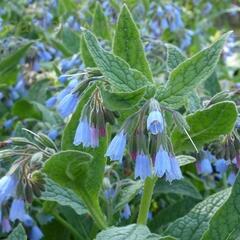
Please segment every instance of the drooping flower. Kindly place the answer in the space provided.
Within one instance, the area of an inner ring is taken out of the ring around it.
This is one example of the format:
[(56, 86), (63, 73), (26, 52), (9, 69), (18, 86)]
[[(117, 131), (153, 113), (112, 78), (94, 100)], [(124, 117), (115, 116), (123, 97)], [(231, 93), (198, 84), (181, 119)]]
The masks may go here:
[(9, 233), (12, 229), (10, 222), (8, 218), (4, 217), (2, 221), (2, 232), (5, 233)]
[(29, 227), (33, 226), (34, 222), (32, 218), (32, 217), (27, 214), (25, 214), (22, 220), (23, 224), (25, 225), (23, 226)]
[(170, 162), (171, 168), (170, 172), (166, 172), (166, 180), (170, 182), (172, 182), (174, 180), (179, 180), (183, 178), (181, 170), (178, 162), (175, 156), (170, 156)]
[(93, 148), (95, 148), (99, 146), (99, 129), (91, 126), (90, 128), (90, 132), (91, 146)]
[(12, 128), (14, 122), (14, 118), (12, 118), (7, 120), (6, 120), (3, 125), (4, 125), (5, 128), (8, 129)]
[(107, 200), (109, 200), (113, 198), (116, 194), (116, 190), (113, 188), (111, 187), (107, 189), (104, 191), (104, 194)]
[(59, 82), (64, 83), (66, 82), (68, 78), (67, 77), (66, 75), (60, 75), (58, 78)]
[(147, 130), (151, 132), (154, 135), (156, 135), (163, 132), (164, 130), (164, 120), (162, 114), (160, 110), (160, 107), (158, 101), (152, 98), (149, 104), (149, 112), (150, 112), (147, 119)]
[(0, 205), (5, 201), (9, 199), (10, 197), (14, 196), (16, 190), (17, 180), (15, 176), (13, 175), (6, 175), (0, 179)]
[(48, 137), (53, 140), (56, 140), (59, 135), (59, 134), (58, 130), (54, 129), (51, 129), (48, 133)]
[(136, 158), (135, 169), (135, 178), (141, 177), (140, 178), (140, 179), (144, 180), (148, 177), (152, 175), (151, 162), (151, 161), (147, 155), (142, 151), (143, 152), (138, 153)]
[(204, 158), (202, 159), (196, 163), (197, 170), (198, 174), (211, 174), (213, 171), (211, 163), (209, 159), (208, 158)]
[(224, 159), (220, 159), (216, 160), (214, 164), (217, 172), (221, 174), (221, 175), (227, 171), (229, 164), (229, 162)]
[(117, 134), (112, 140), (108, 147), (107, 151), (105, 155), (106, 156), (110, 157), (110, 159), (114, 161), (115, 160), (122, 162), (122, 160), (124, 153), (124, 149), (125, 151), (127, 136), (123, 129), (122, 131)]
[(57, 96), (53, 96), (49, 98), (45, 103), (46, 107), (50, 108), (54, 107), (54, 106), (57, 102)]
[(29, 240), (38, 240), (42, 239), (43, 235), (42, 231), (41, 230), (38, 226), (37, 227), (36, 225), (32, 227), (29, 238), (31, 239)]
[(234, 183), (236, 179), (236, 174), (233, 172), (231, 172), (228, 177), (227, 179), (227, 183), (232, 186)]
[(60, 115), (64, 118), (68, 117), (73, 112), (78, 101), (78, 95), (75, 93), (70, 93), (64, 97), (59, 103), (57, 107), (57, 109)]
[(127, 220), (128, 219), (130, 218), (131, 214), (131, 210), (129, 204), (125, 204), (125, 205), (121, 214), (121, 217)]
[(14, 222), (14, 221), (18, 219), (18, 220), (23, 221), (26, 214), (25, 209), (25, 204), (23, 199), (14, 199), (11, 206), (9, 215), (9, 219)]
[(171, 182), (174, 180), (179, 180), (183, 178), (181, 170), (178, 162), (175, 156), (170, 153), (169, 153), (161, 146), (160, 146), (155, 158), (155, 164), (154, 166), (155, 172), (158, 177), (162, 177), (165, 175), (167, 181)]
[(163, 132), (164, 128), (164, 121), (162, 115), (160, 111), (156, 111), (157, 110), (150, 112), (150, 113), (147, 119), (147, 127), (148, 131), (152, 132), (151, 133), (155, 135)]
[(166, 172), (170, 172), (171, 168), (170, 158), (167, 151), (164, 150), (162, 146), (160, 146), (155, 158), (155, 162), (154, 166), (155, 172), (158, 177), (163, 177)]
[(83, 147), (89, 147), (91, 144), (91, 135), (90, 126), (86, 116), (81, 119), (77, 128), (76, 133), (74, 139), (74, 145), (78, 145), (83, 144)]

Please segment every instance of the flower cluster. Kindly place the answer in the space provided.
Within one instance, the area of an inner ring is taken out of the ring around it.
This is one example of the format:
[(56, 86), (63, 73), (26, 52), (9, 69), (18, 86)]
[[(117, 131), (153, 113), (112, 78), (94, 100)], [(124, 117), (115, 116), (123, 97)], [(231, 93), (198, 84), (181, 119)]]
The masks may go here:
[(78, 145), (82, 144), (84, 148), (85, 147), (90, 147), (95, 148), (99, 146), (99, 137), (104, 137), (106, 134), (106, 123), (114, 124), (115, 123), (115, 119), (118, 115), (116, 113), (109, 110), (103, 105), (103, 102), (101, 96), (100, 91), (97, 89), (93, 94), (92, 96), (84, 108), (76, 131), (74, 141), (74, 145)]
[(205, 147), (207, 148), (201, 152), (199, 156), (199, 159), (196, 164), (197, 173), (203, 176), (207, 176), (211, 174), (215, 176), (220, 180), (226, 173), (228, 177), (227, 181), (231, 186), (234, 182), (235, 177), (236, 179), (236, 173), (240, 167), (240, 144), (239, 139), (236, 135), (238, 131), (238, 123), (236, 123), (235, 129), (232, 134), (228, 135), (223, 139), (214, 142)]
[(14, 162), (9, 170), (0, 180), (0, 224), (2, 233), (7, 233), (11, 231), (14, 224), (20, 221), (26, 229), (30, 240), (37, 240), (42, 238), (43, 234), (36, 224), (36, 223), (30, 215), (31, 209), (31, 204), (35, 197), (39, 197), (44, 189), (44, 179), (42, 175), (39, 171), (42, 167), (43, 162), (56, 151), (56, 147), (46, 135), (39, 133), (40, 134), (35, 134), (28, 130), (29, 138), (24, 138), (14, 137), (4, 142), (1, 142), (1, 148), (5, 148), (0, 151), (1, 159), (14, 159)]
[[(0, 221), (1, 229), (2, 233), (9, 233), (12, 229), (12, 225), (17, 221), (21, 221), (26, 228), (29, 229), (29, 240), (37, 240), (42, 238), (43, 234), (30, 215), (28, 214), (26, 209), (27, 207), (26, 201), (22, 192), (22, 186), (20, 178), (18, 173), (14, 172), (15, 173), (9, 173), (0, 179)], [(11, 208), (8, 210), (9, 203)]]
[[(165, 177), (166, 180), (170, 182), (176, 179), (182, 179), (182, 174), (178, 162), (173, 152), (172, 147), (167, 135), (166, 122), (164, 119), (164, 113), (159, 104), (155, 99), (151, 99), (148, 103), (143, 106), (137, 113), (127, 119), (124, 125), (117, 135), (112, 140), (107, 150), (106, 155), (112, 160), (122, 161), (127, 143), (128, 143), (130, 155), (135, 162), (135, 169), (134, 173), (136, 178), (140, 177), (143, 180), (153, 175), (160, 177)], [(146, 117), (147, 111), (149, 112), (147, 119)]]

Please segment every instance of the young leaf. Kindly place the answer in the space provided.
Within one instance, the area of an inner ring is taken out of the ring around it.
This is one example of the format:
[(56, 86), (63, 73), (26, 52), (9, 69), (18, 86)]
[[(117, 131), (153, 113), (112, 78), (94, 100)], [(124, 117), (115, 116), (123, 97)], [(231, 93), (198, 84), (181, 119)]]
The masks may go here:
[(171, 71), (176, 68), (179, 64), (186, 60), (186, 57), (179, 48), (171, 44), (166, 44), (167, 50), (167, 66), (169, 71)]
[[(230, 197), (228, 199), (224, 204), (216, 213), (212, 218), (209, 224), (209, 227), (202, 240), (217, 240), (234, 239), (238, 239), (233, 237), (234, 234), (237, 234), (236, 230), (240, 231), (239, 230), (240, 218), (240, 175), (238, 174), (237, 178), (234, 185), (233, 185)], [(238, 237), (240, 236), (238, 231)]]
[(117, 28), (115, 34), (113, 48), (113, 53), (125, 60), (129, 64), (131, 68), (136, 69), (143, 73), (151, 82), (152, 78), (152, 74), (149, 65), (145, 56), (144, 49), (141, 40), (141, 36), (128, 8), (125, 4), (121, 11), (118, 19)]
[(101, 93), (105, 106), (109, 109), (113, 111), (130, 109), (131, 108), (138, 104), (139, 102), (143, 97), (145, 92), (145, 88), (141, 88), (135, 91), (131, 92), (111, 92), (107, 91), (102, 88), (101, 89)]
[(96, 37), (89, 31), (85, 31), (84, 34), (88, 49), (94, 61), (103, 75), (108, 81), (112, 86), (115, 91), (120, 91), (130, 92), (146, 86), (148, 82), (147, 78), (140, 72), (135, 69), (131, 69), (129, 65), (122, 59), (108, 52), (101, 48), (97, 41)]
[(204, 233), (209, 227), (209, 222), (211, 218), (221, 207), (228, 198), (230, 194), (230, 189), (227, 189), (210, 196), (205, 200), (196, 205), (188, 214), (172, 223), (164, 233), (169, 234), (179, 239), (190, 240), (200, 240)]
[[(93, 157), (92, 162), (88, 164), (87, 175), (84, 179), (82, 179), (81, 189), (78, 191), (85, 205), (89, 210), (92, 215), (97, 214), (95, 221), (97, 221), (100, 228), (104, 228), (106, 224), (102, 222), (102, 218), (104, 221), (104, 217), (101, 211), (98, 198), (100, 189), (102, 185), (103, 179), (106, 160), (104, 156), (107, 146), (108, 141), (106, 137), (100, 139), (99, 147), (95, 149), (88, 149), (88, 153), (90, 153)], [(65, 128), (62, 140), (62, 150), (74, 149), (81, 151), (86, 151), (82, 146), (75, 146), (73, 143), (74, 137), (78, 126), (82, 111), (83, 107), (87, 102), (95, 89), (95, 85), (92, 85), (83, 95), (80, 100), (76, 109), (71, 118), (71, 119)]]
[(191, 91), (198, 85), (210, 77), (214, 70), (216, 66), (218, 61), (224, 44), (227, 38), (230, 34), (230, 32), (225, 34), (218, 40), (214, 44), (198, 53), (180, 64), (171, 72), (170, 76), (165, 88), (157, 90), (157, 97), (159, 101), (164, 101), (170, 104), (174, 104), (174, 102), (181, 101), (183, 97)]
[[(198, 148), (202, 147), (204, 144), (214, 140), (220, 136), (220, 135), (227, 134), (232, 131), (237, 118), (237, 114), (236, 105), (232, 102), (224, 101), (226, 102), (221, 102), (211, 106), (203, 110), (198, 111), (193, 114), (188, 115), (186, 119), (187, 122), (190, 127), (189, 135), (195, 144)], [(172, 134), (172, 141), (174, 146), (174, 150), (177, 152), (181, 151), (194, 150), (193, 146), (189, 139), (185, 134), (180, 132), (176, 127)]]
[(110, 30), (106, 16), (104, 14), (103, 10), (101, 6), (97, 1), (96, 3), (95, 10), (93, 20), (93, 31), (97, 37), (104, 39), (110, 40), (111, 38)]
[(88, 213), (87, 209), (85, 207), (76, 194), (71, 190), (60, 186), (55, 182), (49, 178), (44, 178), (45, 184), (44, 186), (45, 188), (44, 192), (42, 192), (41, 197), (42, 200), (50, 201), (52, 202), (56, 202), (61, 205), (64, 206), (68, 206), (72, 208), (78, 215), (82, 215)]
[(171, 240), (175, 238), (167, 237), (161, 237), (160, 235), (152, 234), (151, 233), (147, 227), (143, 225), (132, 224), (124, 227), (112, 227), (105, 230), (101, 232), (97, 235), (96, 240), (137, 240), (135, 239), (140, 240)]
[(21, 223), (19, 224), (18, 225), (15, 229), (14, 227), (14, 229), (10, 235), (8, 236), (7, 240), (27, 240), (27, 236), (25, 231)]

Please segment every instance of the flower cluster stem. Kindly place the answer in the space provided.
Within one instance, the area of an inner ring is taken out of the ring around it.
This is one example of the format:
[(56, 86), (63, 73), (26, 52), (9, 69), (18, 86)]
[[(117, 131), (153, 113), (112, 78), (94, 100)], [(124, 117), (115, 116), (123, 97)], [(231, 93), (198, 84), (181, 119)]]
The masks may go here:
[(150, 208), (153, 192), (155, 184), (157, 179), (156, 177), (152, 177), (152, 178), (149, 177), (145, 180), (144, 185), (143, 194), (141, 200), (139, 212), (137, 222), (137, 224), (141, 224), (146, 225), (148, 217), (148, 213)]

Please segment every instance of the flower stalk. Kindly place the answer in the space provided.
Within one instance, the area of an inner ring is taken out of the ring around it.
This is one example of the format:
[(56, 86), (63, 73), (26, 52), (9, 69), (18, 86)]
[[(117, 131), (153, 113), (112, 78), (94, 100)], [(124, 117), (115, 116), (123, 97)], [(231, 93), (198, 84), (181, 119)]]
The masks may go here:
[(140, 206), (137, 222), (137, 224), (147, 225), (148, 213), (150, 208), (153, 192), (154, 188), (157, 178), (157, 177), (149, 177), (145, 180), (144, 185), (144, 187), (142, 196)]

